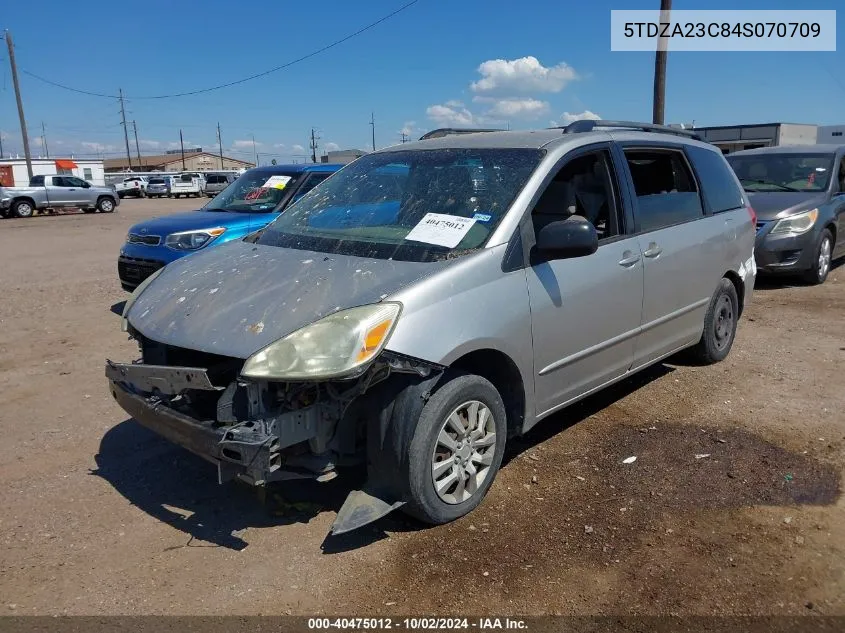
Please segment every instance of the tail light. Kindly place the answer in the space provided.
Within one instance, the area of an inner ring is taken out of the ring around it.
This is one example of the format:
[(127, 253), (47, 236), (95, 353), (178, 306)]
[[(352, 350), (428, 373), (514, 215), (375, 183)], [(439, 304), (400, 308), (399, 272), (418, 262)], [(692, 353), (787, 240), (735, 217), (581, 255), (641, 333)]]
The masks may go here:
[(752, 225), (756, 227), (757, 221), (757, 216), (755, 211), (749, 203), (746, 207), (751, 219)]

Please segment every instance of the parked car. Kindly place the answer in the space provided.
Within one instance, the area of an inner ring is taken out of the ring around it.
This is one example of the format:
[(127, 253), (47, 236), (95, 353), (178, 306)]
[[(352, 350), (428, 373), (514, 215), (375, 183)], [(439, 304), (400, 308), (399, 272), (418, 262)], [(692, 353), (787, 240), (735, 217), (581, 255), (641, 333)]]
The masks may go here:
[(171, 177), (171, 192), (174, 198), (179, 198), (183, 196), (190, 197), (190, 196), (201, 197), (205, 191), (205, 177), (195, 173), (182, 173)]
[(119, 196), (113, 187), (95, 186), (84, 180), (74, 176), (60, 175), (38, 175), (31, 178), (29, 187), (0, 187), (0, 212), (3, 216), (30, 217), (38, 210), (64, 208), (80, 208), (89, 213), (99, 210), (104, 213), (112, 213), (119, 204)]
[(207, 196), (212, 198), (223, 190), (236, 180), (235, 176), (231, 174), (208, 174), (206, 177), (206, 183), (205, 192)]
[(565, 129), (449, 135), (371, 152), (343, 168), (258, 232), (169, 265), (138, 287), (123, 309), (123, 326), (139, 343), (143, 359), (136, 364), (106, 363), (113, 397), (135, 420), (216, 464), (221, 482), (236, 477), (256, 485), (303, 476), (328, 481), (343, 464), (368, 464), (368, 484), (348, 496), (331, 530), (338, 534), (370, 522), (398, 507), (428, 523), (446, 523), (471, 511), (487, 493), (502, 462), (507, 438), (524, 433), (552, 413), (687, 347), (705, 364), (723, 360), (731, 349), (740, 315), (753, 294), (755, 220), (741, 186), (719, 150), (684, 131), (644, 124), (582, 121)]
[(115, 183), (115, 189), (121, 198), (129, 196), (136, 197), (144, 197), (146, 194), (146, 190), (147, 184), (146, 177), (138, 176), (124, 178), (122, 181)]
[(170, 215), (141, 222), (131, 227), (118, 259), (118, 273), (122, 287), (129, 292), (158, 269), (179, 258), (244, 236), (265, 226), (287, 207), (324, 179), (339, 169), (341, 165), (322, 164), (318, 165), (292, 165), (256, 168), (246, 172), (238, 178), (233, 186), (199, 210)]
[(845, 256), (845, 145), (808, 145), (771, 147), (740, 151), (730, 155), (727, 159), (745, 187), (757, 216), (757, 233), (755, 256), (758, 269), (764, 273), (801, 275), (809, 284), (820, 284), (825, 281), (835, 259)]
[(153, 176), (148, 179), (146, 190), (146, 195), (151, 198), (171, 197), (170, 177), (166, 176)]

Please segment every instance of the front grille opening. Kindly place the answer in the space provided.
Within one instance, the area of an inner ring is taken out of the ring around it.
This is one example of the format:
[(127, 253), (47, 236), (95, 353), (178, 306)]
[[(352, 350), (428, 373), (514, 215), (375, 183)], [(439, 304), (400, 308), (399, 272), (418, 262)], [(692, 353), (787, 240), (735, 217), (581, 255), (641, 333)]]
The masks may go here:
[(161, 237), (157, 235), (148, 235), (129, 233), (127, 242), (133, 243), (149, 245), (155, 246), (161, 244)]

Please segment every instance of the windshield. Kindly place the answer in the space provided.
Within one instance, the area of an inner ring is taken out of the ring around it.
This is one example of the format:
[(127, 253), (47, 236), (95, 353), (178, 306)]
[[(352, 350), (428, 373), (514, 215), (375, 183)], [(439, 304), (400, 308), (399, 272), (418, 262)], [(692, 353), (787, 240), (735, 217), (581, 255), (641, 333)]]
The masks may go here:
[(277, 208), (296, 179), (301, 174), (293, 173), (280, 173), (262, 169), (246, 172), (217, 195), (203, 210), (208, 211), (268, 212)]
[(536, 167), (545, 152), (535, 149), (486, 149), (451, 149), (383, 152), (362, 157), (333, 175), (291, 206), (264, 231), (257, 241), (261, 244), (339, 254), (409, 261), (434, 261), (482, 247)]
[(154, 177), (149, 179), (148, 184), (153, 184), (157, 185), (162, 184), (166, 184), (166, 181), (162, 178), (161, 178)]
[(826, 190), (829, 182), (834, 158), (834, 154), (790, 153), (771, 153), (725, 156), (747, 191), (758, 191), (773, 192), (778, 191), (817, 192)]

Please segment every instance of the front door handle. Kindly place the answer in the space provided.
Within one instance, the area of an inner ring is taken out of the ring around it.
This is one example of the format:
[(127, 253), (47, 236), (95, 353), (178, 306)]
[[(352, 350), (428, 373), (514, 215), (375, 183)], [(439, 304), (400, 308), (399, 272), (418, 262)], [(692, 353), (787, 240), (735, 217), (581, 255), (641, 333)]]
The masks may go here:
[(640, 256), (632, 251), (626, 250), (623, 254), (623, 259), (618, 262), (619, 265), (625, 267), (631, 267), (640, 260)]
[(643, 251), (643, 255), (648, 258), (655, 258), (662, 253), (662, 249), (655, 242), (651, 242), (647, 250)]

